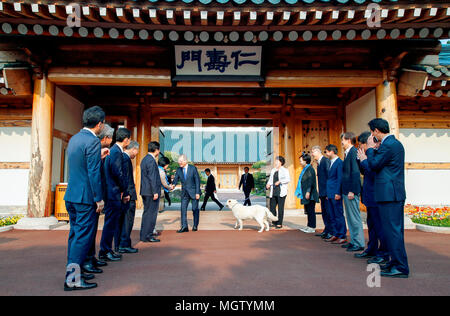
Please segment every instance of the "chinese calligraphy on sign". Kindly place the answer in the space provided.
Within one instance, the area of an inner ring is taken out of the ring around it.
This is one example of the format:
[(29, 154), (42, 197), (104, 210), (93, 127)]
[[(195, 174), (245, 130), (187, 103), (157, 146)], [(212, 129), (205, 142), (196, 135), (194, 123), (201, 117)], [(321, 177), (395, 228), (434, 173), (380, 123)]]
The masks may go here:
[(261, 46), (250, 46), (246, 47), (236, 46), (175, 46), (176, 66), (176, 75), (228, 75), (251, 76), (259, 76), (261, 67)]

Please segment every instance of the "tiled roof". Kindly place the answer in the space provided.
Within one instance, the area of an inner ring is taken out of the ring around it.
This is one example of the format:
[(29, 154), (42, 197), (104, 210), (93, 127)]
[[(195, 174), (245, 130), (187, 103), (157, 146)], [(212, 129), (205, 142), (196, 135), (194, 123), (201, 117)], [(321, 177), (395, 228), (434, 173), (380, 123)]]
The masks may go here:
[[(222, 4), (230, 3), (241, 4), (246, 4), (244, 3), (253, 4), (257, 4), (257, 5), (266, 3), (267, 4), (275, 4), (273, 5), (282, 4), (287, 4), (292, 5), (300, 3), (310, 4), (315, 3), (328, 3), (333, 2), (339, 4), (352, 4), (350, 3), (359, 4), (363, 4), (372, 2), (375, 3), (379, 3), (383, 1), (381, 0), (323, 0), (181, 0), (181, 1), (185, 3), (195, 3), (195, 2), (203, 4), (217, 3)], [(175, 2), (180, 0), (148, 0), (148, 1), (153, 3), (160, 2)], [(386, 2), (397, 2), (397, 0), (387, 0)]]

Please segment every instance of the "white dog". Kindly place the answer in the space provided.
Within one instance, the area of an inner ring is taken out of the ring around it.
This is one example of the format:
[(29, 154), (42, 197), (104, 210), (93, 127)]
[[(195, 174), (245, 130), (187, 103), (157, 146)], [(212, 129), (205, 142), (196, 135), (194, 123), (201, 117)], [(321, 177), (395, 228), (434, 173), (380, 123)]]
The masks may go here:
[(271, 213), (268, 208), (259, 205), (245, 206), (240, 204), (235, 200), (229, 199), (226, 204), (232, 211), (237, 220), (235, 226), (235, 230), (239, 224), (240, 227), (239, 230), (242, 230), (243, 226), (243, 220), (248, 219), (255, 219), (261, 227), (259, 233), (263, 231), (266, 225), (266, 231), (269, 231), (270, 228), (268, 220), (269, 219), (273, 221), (277, 221), (279, 219)]

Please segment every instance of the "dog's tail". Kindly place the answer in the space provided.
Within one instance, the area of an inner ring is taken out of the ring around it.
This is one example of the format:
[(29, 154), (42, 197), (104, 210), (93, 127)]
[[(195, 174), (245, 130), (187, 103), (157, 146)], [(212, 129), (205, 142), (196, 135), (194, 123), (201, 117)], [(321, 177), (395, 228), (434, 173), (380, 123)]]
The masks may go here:
[(273, 215), (268, 208), (265, 208), (265, 211), (268, 218), (272, 221), (278, 221), (278, 217)]

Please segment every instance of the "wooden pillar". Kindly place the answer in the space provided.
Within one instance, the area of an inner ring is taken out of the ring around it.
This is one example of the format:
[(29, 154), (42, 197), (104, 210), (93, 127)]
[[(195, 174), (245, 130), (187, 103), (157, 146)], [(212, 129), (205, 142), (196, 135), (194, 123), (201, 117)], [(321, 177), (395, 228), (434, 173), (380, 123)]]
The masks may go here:
[(377, 118), (382, 118), (388, 121), (390, 129), (390, 133), (394, 135), (398, 140), (399, 134), (399, 129), (398, 110), (397, 99), (396, 86), (394, 81), (389, 81), (385, 80), (383, 83), (379, 84), (376, 88), (376, 110)]
[[(295, 171), (295, 176), (293, 180), (295, 184), (296, 185), (301, 172), (303, 168), (300, 163), (299, 158), (301, 156), (303, 149), (303, 123), (301, 119), (297, 119), (296, 121), (295, 119), (295, 135), (294, 139), (295, 145), (295, 161), (294, 159), (295, 165), (294, 163)], [(303, 207), (300, 200), (296, 198), (296, 209), (303, 208)]]
[(137, 201), (137, 209), (143, 209), (143, 203), (140, 194), (141, 173), (140, 164), (142, 160), (148, 153), (148, 145), (151, 140), (151, 109), (147, 101), (145, 104), (140, 105), (138, 112), (137, 138), (139, 145), (139, 152), (136, 158), (136, 188), (138, 200)]
[(38, 218), (43, 217), (50, 216), (51, 212), (51, 187), (52, 165), (53, 126), (54, 116), (54, 108), (55, 86), (45, 76), (42, 80), (35, 79), (34, 86), (32, 112), (31, 143), (31, 158), (28, 189), (28, 217)]
[(281, 118), (283, 129), (280, 133), (282, 142), (282, 154), (286, 161), (285, 166), (288, 170), (290, 175), (290, 181), (288, 185), (288, 193), (285, 205), (287, 209), (292, 209), (296, 208), (296, 198), (294, 193), (296, 188), (297, 183), (295, 178), (296, 170), (295, 166), (296, 164), (295, 131), (295, 110), (291, 107), (284, 107), (283, 109)]

